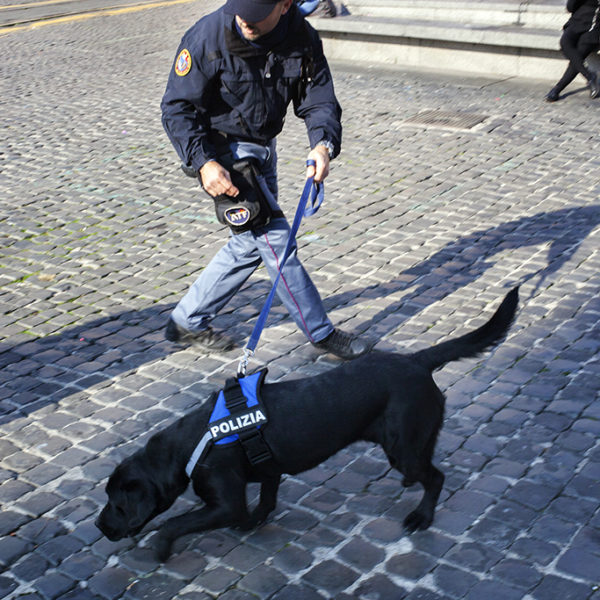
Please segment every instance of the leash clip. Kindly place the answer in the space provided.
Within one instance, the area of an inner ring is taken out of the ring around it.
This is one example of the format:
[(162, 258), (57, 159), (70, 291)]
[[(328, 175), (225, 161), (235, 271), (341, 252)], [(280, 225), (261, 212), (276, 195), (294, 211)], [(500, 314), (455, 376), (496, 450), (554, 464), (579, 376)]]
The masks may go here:
[(250, 358), (254, 355), (254, 351), (246, 347), (244, 351), (243, 355), (238, 365), (238, 372), (237, 370), (238, 377), (245, 377), (248, 363)]

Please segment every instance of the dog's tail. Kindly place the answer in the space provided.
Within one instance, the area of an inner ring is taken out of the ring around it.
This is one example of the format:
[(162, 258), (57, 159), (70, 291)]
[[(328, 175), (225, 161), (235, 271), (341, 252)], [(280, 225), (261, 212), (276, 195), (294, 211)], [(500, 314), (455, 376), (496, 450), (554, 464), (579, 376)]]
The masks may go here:
[(514, 287), (505, 297), (499, 307), (489, 321), (479, 328), (458, 338), (452, 339), (418, 352), (413, 357), (431, 371), (436, 369), (449, 362), (464, 358), (475, 356), (502, 340), (509, 328), (514, 318), (518, 303), (518, 287)]

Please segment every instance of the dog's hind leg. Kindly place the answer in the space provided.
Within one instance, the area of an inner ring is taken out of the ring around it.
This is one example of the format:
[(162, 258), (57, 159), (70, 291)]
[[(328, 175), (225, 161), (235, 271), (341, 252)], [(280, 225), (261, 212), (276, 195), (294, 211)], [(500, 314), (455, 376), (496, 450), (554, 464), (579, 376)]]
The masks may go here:
[(428, 528), (431, 524), (433, 520), (435, 508), (443, 486), (444, 478), (444, 474), (431, 464), (424, 468), (421, 474), (416, 478), (424, 487), (424, 494), (417, 508), (408, 515), (404, 521), (404, 526), (407, 531), (412, 533), (417, 530), (423, 530)]
[(424, 487), (424, 494), (417, 508), (404, 519), (404, 527), (410, 533), (418, 529), (427, 529), (433, 521), (435, 507), (442, 489), (444, 480), (444, 474), (432, 465), (432, 461), (437, 435), (438, 427), (434, 427), (428, 434), (425, 443), (423, 436), (426, 432), (420, 427), (415, 430), (422, 435), (416, 435), (414, 431), (407, 431), (407, 428), (394, 438), (388, 437), (386, 446), (384, 450), (391, 466), (403, 474), (403, 486), (408, 487), (419, 481)]
[(240, 526), (245, 530), (250, 529), (264, 522), (270, 513), (275, 509), (277, 500), (277, 494), (280, 484), (281, 478), (279, 475), (262, 481), (261, 486), (259, 503), (250, 514), (247, 521)]

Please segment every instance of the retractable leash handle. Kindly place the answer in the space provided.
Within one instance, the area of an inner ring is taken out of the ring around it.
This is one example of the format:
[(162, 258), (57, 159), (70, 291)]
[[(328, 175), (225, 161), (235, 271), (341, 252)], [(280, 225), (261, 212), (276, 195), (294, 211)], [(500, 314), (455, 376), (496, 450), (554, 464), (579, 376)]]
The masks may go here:
[[(292, 250), (299, 227), (303, 216), (312, 216), (319, 210), (324, 198), (324, 184), (314, 182), (314, 177), (309, 177), (306, 181), (296, 212), (282, 260), (280, 262), (276, 279), (262, 309), (238, 366), (238, 377), (245, 377), (248, 361), (253, 355), (269, 313), (281, 275), (282, 270)], [(310, 158), (306, 164), (310, 166), (316, 166), (316, 162)]]

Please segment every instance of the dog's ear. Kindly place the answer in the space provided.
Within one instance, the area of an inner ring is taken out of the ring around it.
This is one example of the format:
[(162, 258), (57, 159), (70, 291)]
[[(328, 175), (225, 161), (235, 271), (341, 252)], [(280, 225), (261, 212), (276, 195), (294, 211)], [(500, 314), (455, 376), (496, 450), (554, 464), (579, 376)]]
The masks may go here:
[(123, 482), (121, 488), (124, 492), (129, 493), (134, 493), (139, 490), (143, 488), (143, 484), (141, 480), (137, 479), (132, 479)]
[(123, 492), (122, 499), (125, 504), (124, 509), (127, 516), (127, 523), (130, 531), (136, 531), (140, 529), (157, 514), (157, 499), (153, 489), (153, 486), (141, 479), (134, 478), (122, 482), (121, 488)]

